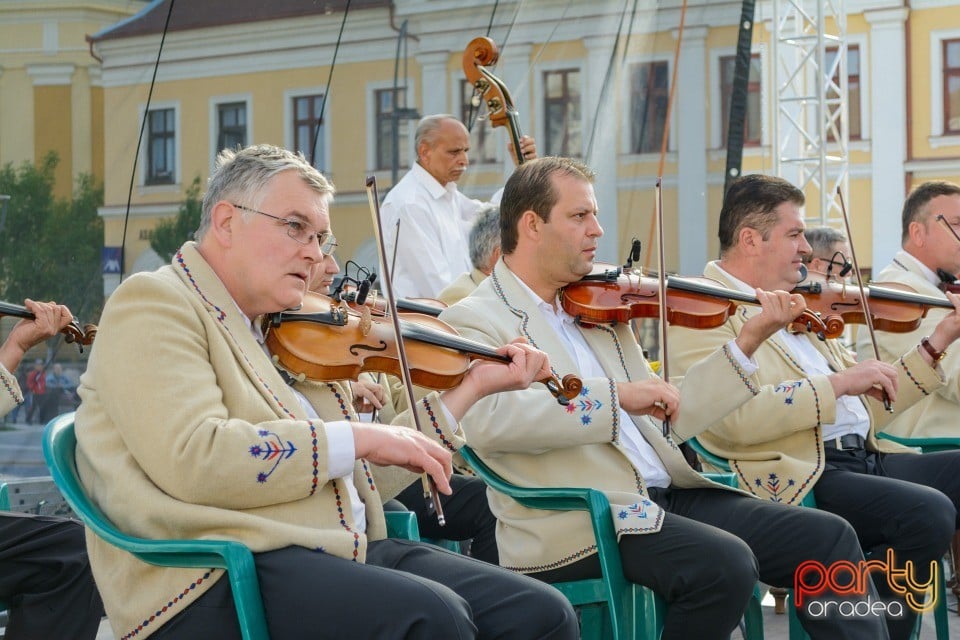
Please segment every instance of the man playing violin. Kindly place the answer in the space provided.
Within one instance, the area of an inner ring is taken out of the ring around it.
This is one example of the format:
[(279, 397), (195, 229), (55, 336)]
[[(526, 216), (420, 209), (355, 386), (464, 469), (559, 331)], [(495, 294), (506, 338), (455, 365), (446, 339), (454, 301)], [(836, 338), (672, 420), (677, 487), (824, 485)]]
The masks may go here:
[[(423, 494), (422, 481), (418, 478), (409, 478), (405, 489), (402, 482), (392, 482), (391, 486), (397, 486), (396, 495), (385, 493), (384, 481), (379, 481), (382, 498), (386, 500), (394, 497), (405, 507), (416, 514), (420, 535), (429, 538), (463, 541), (471, 539), (470, 556), (497, 565), (498, 557), (495, 533), (496, 520), (489, 507), (486, 495), (486, 485), (482, 480), (472, 475), (455, 474), (450, 477), (451, 494), (439, 497), (446, 523), (441, 527), (435, 510), (429, 509)], [(382, 373), (374, 374), (363, 373), (358, 380), (349, 382), (349, 389), (354, 399), (352, 406), (358, 414), (371, 413), (377, 421), (391, 421), (408, 406), (401, 382), (394, 376)], [(329, 294), (334, 278), (340, 269), (331, 250), (315, 266), (309, 290), (325, 295)], [(397, 474), (390, 469), (378, 467), (374, 477), (380, 478), (383, 473)], [(427, 391), (418, 389), (418, 395), (423, 395)], [(458, 448), (451, 443), (450, 450)]]
[[(74, 520), (41, 515), (0, 512), (0, 599), (7, 604), (9, 620), (4, 631), (6, 640), (26, 640), (44, 638), (70, 638), (85, 640), (95, 638), (104, 612), (87, 556), (82, 525)], [(22, 391), (12, 373), (30, 348), (55, 335), (72, 321), (72, 315), (66, 306), (25, 300), (25, 307), (34, 317), (17, 323), (0, 346), (0, 418), (23, 401)]]
[[(824, 512), (788, 509), (711, 482), (690, 468), (676, 445), (750, 400), (752, 393), (739, 382), (753, 372), (752, 354), (765, 339), (800, 314), (802, 297), (784, 292), (755, 291), (763, 307), (738, 334), (717, 347), (692, 369), (681, 390), (655, 376), (628, 324), (582, 326), (563, 309), (561, 289), (591, 273), (601, 229), (590, 169), (575, 160), (547, 157), (522, 164), (507, 181), (501, 205), (502, 259), (475, 292), (440, 315), (466, 337), (495, 345), (519, 335), (548, 352), (557, 371), (574, 371), (583, 378), (583, 393), (564, 409), (541, 387), (482, 399), (461, 422), (468, 442), (493, 470), (519, 485), (535, 487), (588, 486), (601, 490), (609, 497), (626, 578), (651, 588), (669, 601), (662, 638), (728, 639), (740, 619), (758, 578), (772, 585), (790, 586), (798, 563), (813, 557), (825, 563), (862, 558), (854, 530), (840, 518)], [(491, 493), (491, 505), (497, 518), (501, 565), (550, 582), (598, 577), (601, 573), (591, 522), (583, 511), (533, 511), (500, 494)], [(807, 616), (802, 623), (817, 638), (883, 638), (882, 621), (864, 619), (848, 625)], [(670, 434), (664, 436), (660, 422), (669, 415)]]
[[(452, 115), (428, 115), (419, 122), (415, 135), (416, 161), (410, 171), (388, 192), (382, 206), (387, 256), (395, 254), (394, 291), (397, 297), (434, 297), (462, 273), (472, 270), (467, 239), (471, 223), (485, 203), (467, 197), (458, 191), (457, 182), (463, 175), (469, 163), (470, 134), (464, 125)], [(536, 158), (535, 142), (530, 136), (523, 136), (520, 142), (522, 158), (529, 159)], [(395, 243), (396, 226), (399, 220), (399, 236)]]
[[(927, 182), (917, 187), (906, 199), (902, 213), (902, 248), (895, 256), (873, 279), (879, 283), (896, 283), (907, 286), (924, 295), (947, 299), (940, 286), (944, 281), (952, 283), (960, 269), (960, 242), (944, 224), (960, 232), (960, 186), (945, 182)], [(960, 437), (960, 423), (957, 418), (960, 401), (960, 352), (931, 338), (936, 326), (948, 314), (947, 310), (934, 308), (929, 310), (916, 330), (903, 333), (877, 331), (876, 336), (881, 358), (890, 360), (926, 338), (936, 354), (945, 378), (944, 385), (897, 415), (882, 429), (886, 432), (903, 437)], [(873, 352), (867, 331), (859, 331), (857, 343), (858, 358), (869, 357)]]
[[(700, 442), (715, 454), (729, 459), (744, 489), (767, 501), (796, 506), (812, 491), (819, 510), (839, 515), (852, 524), (867, 555), (884, 561), (892, 548), (898, 568), (911, 560), (919, 583), (930, 581), (931, 567), (945, 552), (957, 523), (957, 504), (960, 499), (960, 452), (914, 456), (905, 448), (876, 438), (876, 431), (892, 419), (880, 402), (885, 393), (899, 412), (944, 384), (930, 354), (915, 343), (892, 364), (870, 359), (858, 364), (838, 340), (819, 340), (808, 333), (775, 332), (753, 354), (759, 368), (737, 380), (752, 398), (700, 436)], [(811, 248), (804, 238), (803, 193), (782, 178), (751, 174), (734, 182), (727, 191), (720, 216), (720, 260), (707, 264), (704, 274), (743, 292), (760, 288), (789, 289), (800, 281), (800, 266)], [(756, 313), (743, 306), (721, 327), (697, 332), (674, 326), (670, 327), (671, 365), (677, 373), (694, 372), (700, 360), (740, 334)], [(874, 581), (884, 601), (899, 600), (901, 617), (887, 616), (890, 638), (908, 638), (916, 615), (888, 585), (885, 575), (874, 574)], [(931, 340), (944, 349), (960, 335), (960, 313), (947, 314), (932, 331)], [(950, 296), (954, 305), (960, 308), (960, 297)]]
[[(266, 144), (221, 153), (205, 194), (196, 242), (185, 242), (168, 267), (127, 279), (107, 300), (97, 341), (79, 390), (82, 403), (76, 414), (78, 470), (92, 499), (120, 529), (146, 538), (231, 539), (243, 542), (253, 551), (270, 635), (275, 638), (472, 638), (477, 637), (574, 638), (577, 632), (574, 611), (557, 592), (491, 565), (416, 542), (386, 539), (381, 493), (384, 479), (371, 473), (371, 463), (430, 475), (441, 492), (450, 492), (451, 453), (435, 441), (409, 428), (352, 422), (347, 391), (337, 384), (288, 385), (262, 346), (261, 316), (296, 307), (304, 300), (311, 271), (333, 244), (327, 207), (334, 187), (301, 156)], [(116, 636), (241, 638), (228, 583), (221, 571), (150, 566), (88, 534), (90, 558)], [(442, 394), (430, 393), (413, 408), (440, 438), (458, 439), (457, 420), (478, 397), (499, 390), (524, 387), (547, 370), (546, 356), (525, 345), (506, 345), (500, 352), (511, 357), (511, 364), (483, 363), (470, 369), (461, 385)]]

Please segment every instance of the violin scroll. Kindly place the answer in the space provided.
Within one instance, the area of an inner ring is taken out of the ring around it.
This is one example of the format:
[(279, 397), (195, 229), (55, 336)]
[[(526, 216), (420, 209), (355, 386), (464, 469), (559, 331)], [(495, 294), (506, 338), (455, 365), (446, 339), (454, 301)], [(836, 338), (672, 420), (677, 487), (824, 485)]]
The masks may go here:
[[(83, 347), (93, 343), (97, 332), (97, 326), (89, 323), (82, 325), (75, 319), (59, 331), (64, 334), (66, 342), (77, 344), (82, 353)], [(4, 302), (0, 302), (0, 316), (8, 316), (32, 320), (35, 316), (25, 307)]]

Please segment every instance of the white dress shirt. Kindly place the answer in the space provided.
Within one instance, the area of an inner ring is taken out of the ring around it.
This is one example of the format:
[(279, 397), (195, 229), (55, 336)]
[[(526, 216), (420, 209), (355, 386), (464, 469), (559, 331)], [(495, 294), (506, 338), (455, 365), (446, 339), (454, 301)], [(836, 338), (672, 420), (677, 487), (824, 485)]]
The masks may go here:
[(483, 205), (481, 201), (470, 199), (459, 192), (455, 181), (442, 185), (416, 162), (410, 170), (387, 194), (381, 209), (385, 236), (386, 259), (391, 261), (396, 253), (393, 277), (395, 297), (434, 297), (462, 273), (471, 271), (468, 242), (469, 230), (472, 222)]
[[(860, 396), (843, 395), (836, 399), (836, 422), (829, 424), (822, 424), (822, 436), (824, 440), (831, 440), (844, 435), (853, 434), (866, 438), (870, 427), (869, 415)], [(812, 345), (808, 334), (792, 333), (782, 328), (776, 335), (787, 347), (793, 357), (807, 374), (817, 374), (830, 375), (835, 373), (826, 358)], [(715, 263), (718, 269), (727, 276), (739, 290), (753, 294), (755, 288), (734, 277)]]
[[(516, 278), (522, 289), (527, 292), (540, 310), (548, 324), (553, 330), (577, 365), (580, 376), (586, 378), (594, 377), (609, 378), (595, 354), (584, 338), (573, 317), (564, 311), (558, 298), (553, 305), (544, 301), (519, 278), (511, 272), (511, 276)], [(669, 474), (656, 452), (642, 435), (640, 429), (623, 428), (621, 432), (621, 444), (627, 457), (635, 468), (642, 476), (647, 487), (669, 487), (672, 481)], [(740, 362), (748, 376), (756, 370), (756, 365), (746, 358), (732, 340), (731, 354)], [(636, 420), (643, 420), (643, 416), (632, 417), (622, 407), (618, 407), (621, 425), (636, 424)]]

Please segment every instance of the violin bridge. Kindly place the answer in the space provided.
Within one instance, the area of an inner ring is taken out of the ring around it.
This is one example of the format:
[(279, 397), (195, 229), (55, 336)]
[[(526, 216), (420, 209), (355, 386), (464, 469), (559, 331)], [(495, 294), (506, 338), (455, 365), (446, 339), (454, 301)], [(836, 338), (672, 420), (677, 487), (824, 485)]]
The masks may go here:
[(363, 336), (367, 336), (370, 332), (372, 328), (372, 315), (369, 306), (363, 306), (361, 312), (361, 318), (359, 327)]

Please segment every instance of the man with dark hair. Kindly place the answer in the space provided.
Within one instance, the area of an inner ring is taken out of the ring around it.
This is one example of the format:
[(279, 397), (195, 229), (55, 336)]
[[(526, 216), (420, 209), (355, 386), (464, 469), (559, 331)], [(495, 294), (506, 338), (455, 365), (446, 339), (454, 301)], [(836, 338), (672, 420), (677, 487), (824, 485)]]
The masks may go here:
[[(960, 240), (954, 235), (960, 232), (960, 186), (945, 182), (926, 182), (914, 189), (905, 201), (902, 216), (902, 247), (891, 262), (878, 272), (873, 281), (906, 285), (924, 295), (947, 300), (939, 285), (945, 281), (952, 282), (960, 271)], [(884, 427), (884, 431), (904, 437), (960, 437), (960, 350), (948, 348), (931, 336), (935, 328), (949, 312), (945, 309), (931, 308), (914, 331), (904, 333), (876, 332), (881, 358), (889, 360), (925, 339), (937, 353), (944, 354), (938, 363), (946, 380), (944, 385), (898, 415)], [(857, 351), (860, 358), (874, 356), (867, 331), (858, 332)]]
[[(920, 585), (939, 578), (934, 566), (946, 550), (957, 523), (957, 505), (960, 501), (960, 451), (918, 456), (903, 447), (876, 438), (876, 434), (891, 418), (880, 403), (881, 389), (900, 412), (944, 384), (930, 352), (917, 343), (909, 346), (894, 364), (870, 360), (858, 363), (838, 340), (819, 340), (810, 333), (795, 334), (781, 329), (756, 349), (757, 371), (741, 380), (753, 397), (699, 436), (704, 447), (729, 460), (744, 489), (766, 500), (797, 506), (812, 491), (820, 510), (836, 514), (850, 522), (872, 559), (887, 562), (893, 557), (899, 570), (909, 561)], [(703, 274), (731, 288), (749, 292), (757, 287), (790, 289), (800, 281), (800, 267), (810, 248), (804, 237), (803, 194), (783, 179), (755, 174), (736, 181), (726, 195), (720, 217), (721, 236), (730, 229), (719, 260), (708, 264)], [(692, 373), (700, 360), (739, 334), (757, 311), (743, 305), (719, 328), (699, 331), (670, 326), (670, 371)], [(897, 601), (904, 615), (887, 617), (891, 639), (909, 638), (916, 617), (901, 593), (890, 587), (885, 575), (872, 574), (879, 592), (891, 602)], [(960, 336), (960, 311), (943, 316), (929, 340), (942, 349)], [(960, 297), (950, 296), (955, 307), (960, 308)], [(923, 602), (923, 590), (910, 594)]]
[[(394, 291), (397, 297), (434, 297), (458, 276), (472, 268), (467, 240), (470, 224), (484, 205), (481, 201), (469, 198), (458, 191), (457, 182), (467, 169), (470, 138), (467, 128), (453, 115), (442, 114), (425, 116), (418, 125), (415, 137), (416, 161), (407, 174), (389, 191), (382, 205), (383, 220), (386, 231), (385, 242), (388, 258), (395, 254)], [(521, 139), (521, 152), (525, 159), (537, 157), (533, 138), (524, 135)], [(399, 221), (397, 240), (395, 229)]]
[[(668, 601), (663, 639), (728, 640), (748, 601), (757, 577), (769, 584), (792, 587), (795, 569), (805, 560), (858, 562), (862, 557), (851, 525), (831, 514), (767, 503), (707, 480), (688, 466), (676, 443), (699, 432), (753, 397), (741, 381), (751, 374), (753, 349), (799, 314), (801, 296), (756, 291), (763, 305), (738, 335), (719, 345), (690, 371), (681, 391), (654, 375), (627, 323), (584, 327), (562, 309), (558, 296), (562, 288), (591, 272), (601, 230), (591, 170), (575, 159), (546, 157), (522, 164), (507, 181), (501, 206), (501, 231), (504, 255), (490, 276), (469, 296), (440, 315), (466, 337), (492, 345), (520, 336), (549, 353), (556, 372), (576, 372), (584, 381), (583, 393), (564, 409), (540, 386), (479, 401), (461, 423), (470, 446), (498, 473), (517, 484), (532, 487), (589, 486), (605, 492), (610, 502), (625, 574), (630, 581), (651, 587)], [(601, 572), (590, 518), (581, 511), (542, 511), (529, 509), (501, 494), (490, 492), (491, 506), (497, 517), (501, 565), (552, 582), (597, 577)], [(802, 623), (813, 638), (883, 638), (885, 632), (881, 619), (821, 619), (801, 612)], [(669, 415), (671, 432), (664, 436), (662, 420)]]

